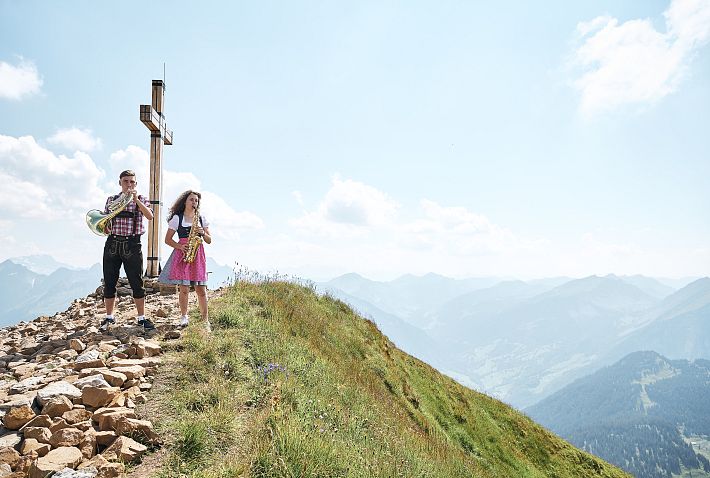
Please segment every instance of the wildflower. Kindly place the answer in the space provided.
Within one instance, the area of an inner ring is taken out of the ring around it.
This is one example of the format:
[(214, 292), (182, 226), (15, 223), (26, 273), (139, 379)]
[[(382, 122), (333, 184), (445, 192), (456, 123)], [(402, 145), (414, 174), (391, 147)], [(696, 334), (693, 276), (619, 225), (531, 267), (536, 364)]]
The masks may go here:
[(277, 363), (270, 363), (258, 368), (262, 377), (265, 382), (268, 382), (268, 378), (270, 374), (276, 371), (280, 371), (288, 375), (286, 367)]

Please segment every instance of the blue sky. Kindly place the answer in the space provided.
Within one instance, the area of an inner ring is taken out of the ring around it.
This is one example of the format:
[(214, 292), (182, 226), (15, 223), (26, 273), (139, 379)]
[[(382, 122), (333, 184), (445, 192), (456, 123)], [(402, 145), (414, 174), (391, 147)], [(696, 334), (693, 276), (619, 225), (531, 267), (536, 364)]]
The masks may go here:
[(676, 277), (708, 274), (710, 269), (710, 46), (710, 3), (706, 0), (549, 2), (542, 8), (529, 2), (167, 2), (122, 2), (120, 7), (89, 2), (0, 1), (0, 174), (7, 206), (0, 220), (1, 258), (45, 252), (67, 263), (88, 266), (100, 260), (102, 242), (82, 224), (85, 210), (102, 206), (106, 195), (116, 190), (117, 172), (130, 166), (146, 173), (139, 181), (146, 192), (148, 132), (138, 119), (138, 105), (150, 101), (150, 80), (161, 78), (166, 62), (166, 118), (175, 135), (173, 146), (165, 147), (165, 204), (188, 186), (206, 192), (203, 207), (217, 239), (207, 252), (220, 262), (322, 278), (350, 271), (381, 279), (432, 271), (458, 277), (487, 275), (529, 277), (618, 273)]

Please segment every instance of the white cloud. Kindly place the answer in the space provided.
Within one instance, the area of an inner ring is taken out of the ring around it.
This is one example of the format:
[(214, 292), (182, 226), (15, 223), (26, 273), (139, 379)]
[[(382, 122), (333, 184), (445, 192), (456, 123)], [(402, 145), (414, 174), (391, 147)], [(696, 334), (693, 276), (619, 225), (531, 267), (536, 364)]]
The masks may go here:
[(493, 223), (486, 216), (475, 213), (463, 207), (452, 207), (442, 206), (435, 202), (424, 198), (420, 203), (424, 216), (402, 226), (400, 241), (405, 246), (421, 249), (428, 249), (437, 250), (444, 254), (457, 255), (479, 255), (508, 253), (525, 249), (535, 249), (541, 241), (523, 240), (517, 237), (509, 230)]
[(204, 213), (210, 222), (210, 229), (215, 237), (229, 240), (233, 240), (239, 238), (239, 233), (244, 230), (254, 230), (264, 228), (264, 224), (261, 218), (252, 212), (246, 211), (236, 211), (222, 198), (216, 194), (205, 190), (202, 194), (202, 202), (204, 206)]
[[(320, 234), (332, 236), (346, 235), (354, 233), (361, 233), (367, 228), (378, 226), (387, 226), (393, 219), (399, 205), (386, 194), (371, 186), (350, 179), (344, 180), (334, 177), (330, 188), (323, 200), (314, 211), (305, 213), (301, 217), (291, 220), (290, 224), (300, 229)], [(300, 204), (299, 196), (295, 197)]]
[(12, 100), (20, 100), (28, 96), (39, 93), (41, 87), (43, 82), (39, 75), (36, 67), (33, 63), (20, 58), (19, 64), (15, 66), (0, 60), (0, 98), (4, 98)]
[(587, 115), (610, 110), (626, 104), (642, 105), (652, 103), (676, 91), (694, 55), (710, 38), (710, 3), (706, 0), (672, 0), (668, 9), (664, 12), (666, 32), (657, 31), (650, 19), (636, 19), (620, 23), (618, 19), (607, 16), (598, 17), (590, 21), (578, 24), (577, 29), (581, 43), (573, 54), (572, 65), (581, 68), (580, 76), (573, 83), (581, 94), (580, 110)]
[(109, 169), (108, 178), (112, 186), (118, 185), (120, 172), (131, 169), (136, 173), (139, 184), (143, 186), (147, 185), (149, 181), (149, 155), (147, 151), (135, 145), (128, 145), (125, 149), (116, 151), (111, 154), (109, 158)]
[[(164, 221), (175, 199), (184, 191), (191, 190), (199, 191), (203, 195), (202, 213), (208, 218), (212, 234), (218, 238), (232, 240), (238, 238), (240, 233), (245, 230), (263, 229), (264, 224), (260, 217), (250, 211), (237, 211), (216, 193), (203, 189), (201, 180), (190, 172), (180, 172), (164, 169), (163, 174), (163, 209), (161, 213)], [(112, 176), (115, 180), (114, 184), (118, 185), (118, 177), (121, 171), (129, 169), (135, 170), (139, 184), (138, 191), (147, 191), (150, 178), (149, 173), (149, 153), (138, 146), (130, 145), (124, 150), (120, 150), (111, 154), (109, 161)]]
[[(88, 154), (78, 151), (71, 156), (57, 155), (38, 144), (32, 136), (16, 137), (0, 135), (0, 181), (3, 185), (5, 215), (3, 220), (17, 228), (17, 234), (2, 236), (7, 244), (13, 241), (12, 256), (36, 253), (40, 251), (79, 265), (90, 265), (100, 260), (101, 241), (91, 234), (84, 224), (84, 214), (90, 209), (102, 209), (106, 196), (119, 191), (118, 176), (123, 169), (135, 169), (138, 176), (140, 192), (147, 194), (149, 180), (148, 171), (148, 153), (137, 146), (131, 146), (111, 154), (109, 161), (109, 175), (95, 164)], [(164, 198), (163, 220), (172, 200), (186, 189), (196, 189), (203, 193), (205, 213), (210, 220), (213, 234), (220, 239), (235, 239), (243, 231), (264, 228), (263, 221), (253, 212), (235, 210), (219, 195), (201, 189), (201, 181), (193, 173), (164, 171)], [(229, 250), (229, 242), (220, 240), (224, 249)]]
[[(307, 212), (288, 223), (302, 234), (300, 238), (283, 241), (300, 250), (291, 254), (273, 252), (292, 270), (325, 270), (336, 265), (345, 270), (382, 275), (389, 275), (406, 272), (423, 273), (434, 271), (458, 276), (487, 273), (498, 274), (509, 273), (511, 265), (519, 264), (520, 256), (533, 256), (542, 262), (546, 258), (541, 251), (546, 250), (548, 241), (519, 238), (511, 231), (464, 207), (447, 207), (427, 199), (420, 200), (420, 209), (412, 213), (413, 219), (404, 220), (394, 213), (400, 208), (397, 202), (387, 194), (362, 183), (335, 178), (330, 189), (314, 211)], [(340, 211), (332, 205), (351, 204), (356, 211), (380, 211), (380, 217), (364, 214), (344, 214), (336, 222), (328, 211)], [(358, 219), (342, 223), (342, 217)], [(367, 201), (358, 202), (363, 196)], [(285, 247), (281, 244), (273, 249)]]
[(99, 185), (103, 179), (104, 173), (86, 153), (77, 152), (71, 157), (55, 154), (37, 144), (32, 136), (14, 137), (0, 135), (0, 173), (4, 186), (4, 190), (8, 192), (6, 199), (11, 209), (20, 217), (41, 217), (47, 219), (72, 217), (79, 212), (95, 207), (96, 197), (104, 196), (106, 191)]
[(102, 142), (100, 138), (94, 137), (92, 131), (89, 129), (81, 129), (74, 127), (73, 128), (63, 129), (59, 129), (55, 134), (48, 138), (48, 142), (61, 146), (69, 150), (76, 151), (92, 152), (93, 151), (101, 148)]

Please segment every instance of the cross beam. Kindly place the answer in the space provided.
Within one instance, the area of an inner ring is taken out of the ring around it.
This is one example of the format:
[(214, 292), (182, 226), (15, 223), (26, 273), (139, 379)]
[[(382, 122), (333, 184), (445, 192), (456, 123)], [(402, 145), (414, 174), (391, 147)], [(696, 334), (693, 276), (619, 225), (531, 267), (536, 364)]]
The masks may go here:
[(163, 80), (152, 80), (152, 105), (140, 105), (140, 120), (150, 130), (151, 136), (150, 159), (150, 181), (149, 198), (153, 211), (154, 219), (148, 223), (148, 243), (146, 277), (157, 277), (160, 272), (160, 242), (162, 219), (161, 209), (162, 203), (162, 155), (163, 145), (172, 145), (173, 133), (168, 129), (163, 110), (165, 85)]

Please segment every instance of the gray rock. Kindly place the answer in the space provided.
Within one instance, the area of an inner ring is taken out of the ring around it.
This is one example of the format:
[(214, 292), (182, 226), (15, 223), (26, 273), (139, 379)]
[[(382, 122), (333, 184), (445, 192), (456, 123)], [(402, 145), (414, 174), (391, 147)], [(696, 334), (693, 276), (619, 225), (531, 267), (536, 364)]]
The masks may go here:
[(19, 382), (11, 386), (10, 390), (10, 394), (22, 394), (28, 391), (37, 389), (42, 383), (44, 377), (39, 377), (30, 377)]
[(80, 363), (87, 362), (99, 359), (100, 357), (100, 353), (99, 351), (94, 349), (95, 350), (90, 350), (85, 352), (78, 356), (75, 360), (76, 363)]
[(44, 406), (51, 397), (59, 395), (63, 395), (70, 399), (80, 398), (82, 394), (78, 388), (67, 382), (62, 380), (51, 383), (37, 392), (37, 399), (41, 406)]
[(73, 385), (78, 388), (82, 389), (86, 386), (91, 386), (99, 388), (108, 388), (111, 386), (104, 378), (101, 373), (89, 376), (76, 380)]
[(59, 471), (52, 475), (53, 478), (92, 478), (97, 476), (98, 472), (96, 468), (90, 467), (80, 470), (73, 470), (70, 468), (65, 468)]
[(6, 402), (0, 404), (0, 411), (6, 411), (18, 407), (25, 405), (30, 405), (32, 401), (29, 397), (22, 395), (12, 396), (12, 399)]
[(4, 435), (0, 436), (0, 448), (9, 447), (14, 448), (21, 443), (22, 439), (22, 435), (17, 432), (12, 432)]

